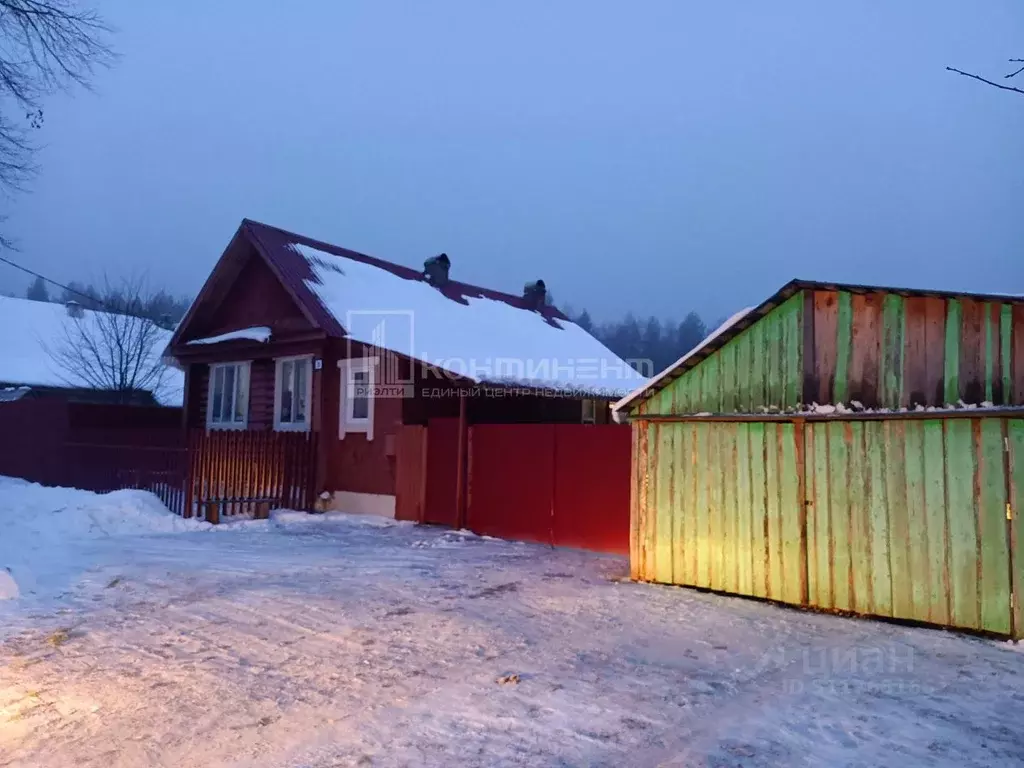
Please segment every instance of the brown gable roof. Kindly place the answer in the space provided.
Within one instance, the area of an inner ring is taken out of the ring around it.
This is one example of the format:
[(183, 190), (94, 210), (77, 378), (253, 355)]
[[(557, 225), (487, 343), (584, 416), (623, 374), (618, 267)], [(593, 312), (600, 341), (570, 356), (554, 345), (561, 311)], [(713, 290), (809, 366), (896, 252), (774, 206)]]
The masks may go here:
[[(331, 335), (344, 336), (344, 330), (305, 285), (306, 280), (317, 281), (310, 268), (308, 261), (290, 245), (304, 245), (325, 253), (378, 267), (404, 279), (427, 283), (422, 270), (401, 265), (247, 219), (242, 223), (242, 229), (281, 276), (282, 280), (317, 321), (318, 325)], [(525, 311), (533, 311), (522, 297), (458, 281), (452, 279), (439, 291), (452, 300), (464, 304), (467, 298), (486, 298), (499, 301)], [(545, 306), (540, 313), (548, 319), (568, 319), (554, 306)]]
[[(308, 246), (324, 253), (374, 266), (407, 280), (426, 282), (423, 271), (374, 257), (249, 219), (244, 219), (204, 286), (174, 333), (170, 346), (179, 344), (197, 308), (217, 286), (220, 271), (228, 269), (227, 260), (237, 249), (239, 238), (249, 242), (266, 262), (310, 322), (331, 336), (344, 337), (346, 331), (307, 286), (306, 281), (318, 282), (307, 260), (291, 246), (295, 244)], [(488, 298), (525, 311), (533, 311), (520, 296), (452, 280), (439, 291), (451, 300), (464, 304), (467, 298)], [(545, 306), (539, 312), (548, 320), (569, 320), (562, 312), (553, 306)]]

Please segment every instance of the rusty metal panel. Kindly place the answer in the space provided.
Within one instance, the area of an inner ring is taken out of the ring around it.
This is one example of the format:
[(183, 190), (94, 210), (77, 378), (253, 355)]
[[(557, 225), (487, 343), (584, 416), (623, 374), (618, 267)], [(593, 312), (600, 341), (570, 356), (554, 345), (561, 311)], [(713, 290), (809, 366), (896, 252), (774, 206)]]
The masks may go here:
[(927, 321), (928, 299), (921, 297), (905, 298), (903, 311), (904, 319), (903, 384), (899, 406), (908, 408), (920, 404), (926, 406), (929, 402), (929, 379), (927, 363), (928, 350), (927, 337), (928, 325)]
[(831, 546), (834, 540), (831, 528), (830, 511), (829, 441), (827, 431), (831, 425), (823, 423), (816, 428), (814, 424), (809, 424), (805, 430), (805, 445), (806, 457), (805, 468), (807, 495), (810, 510), (807, 535), (808, 551), (809, 603), (824, 608), (835, 608), (834, 598), (833, 569), (834, 553)]
[(1024, 636), (1024, 556), (1024, 529), (1019, 518), (1024, 511), (1024, 419), (1008, 419), (1006, 427), (1006, 440), (1009, 482), (1008, 487), (1009, 495), (1007, 511), (1010, 517), (1010, 555), (1013, 566), (1011, 577), (1013, 635), (1018, 638)]
[(993, 417), (959, 419), (711, 422), (701, 421), (642, 423), (637, 430), (636, 558), (641, 579), (709, 588), (785, 602), (1011, 634), (1024, 622), (1011, 626), (1011, 572), (1016, 584), (1024, 583), (1024, 566), (1010, 556), (1019, 539), (1015, 522), (1007, 526), (1006, 504), (1020, 505), (1024, 479), (1024, 420)]
[(972, 420), (974, 443), (977, 456), (977, 475), (974, 485), (978, 492), (976, 498), (980, 564), (979, 572), (980, 626), (983, 630), (1005, 634), (1010, 633), (1010, 570), (1008, 530), (1006, 516), (1007, 493), (1006, 456), (1002, 420), (992, 419)]
[(767, 430), (771, 425), (761, 422), (748, 424), (750, 428), (748, 434), (750, 458), (751, 510), (752, 546), (752, 594), (759, 597), (767, 597), (769, 592), (768, 579), (768, 544), (769, 540), (767, 498), (767, 465), (766, 454), (768, 446), (766, 442)]
[(905, 298), (895, 294), (886, 294), (883, 299), (882, 320), (882, 341), (880, 366), (881, 370), (880, 376), (881, 394), (879, 400), (882, 407), (897, 409), (903, 405), (904, 369)]
[(703, 587), (711, 587), (711, 569), (708, 555), (709, 545), (709, 518), (708, 513), (710, 498), (708, 486), (713, 472), (714, 464), (711, 459), (709, 435), (715, 425), (697, 423), (692, 426), (695, 432), (694, 453), (698, 469), (695, 479), (696, 492), (695, 507), (693, 511), (694, 527), (693, 549), (694, 559), (694, 584)]
[(777, 423), (780, 473), (775, 479), (779, 486), (780, 510), (780, 542), (783, 591), (776, 599), (795, 604), (802, 604), (805, 591), (806, 557), (806, 541), (802, 528), (804, 499), (800, 497), (802, 467), (797, 448), (796, 425), (789, 423)]
[(925, 366), (928, 388), (926, 392), (928, 400), (921, 404), (938, 406), (944, 403), (945, 380), (947, 301), (941, 298), (929, 297), (925, 300), (926, 323)]
[(685, 548), (691, 536), (685, 528), (687, 518), (685, 512), (690, 495), (693, 476), (693, 458), (689, 450), (690, 430), (677, 428), (672, 430), (673, 436), (673, 451), (674, 473), (671, 495), (672, 527), (673, 535), (671, 555), (672, 559), (671, 583), (677, 584), (686, 583)]
[(746, 423), (736, 423), (737, 432), (735, 443), (735, 474), (736, 548), (736, 592), (747, 595), (754, 594), (753, 577), (753, 542), (754, 538), (752, 514), (753, 510), (752, 499), (750, 434), (751, 425)]
[[(871, 556), (870, 567), (870, 613), (882, 616), (893, 616), (893, 611), (890, 537), (891, 533), (886, 466), (889, 459), (890, 445), (887, 439), (890, 435), (885, 429), (889, 422), (865, 422), (865, 440), (868, 454), (867, 495), (869, 502), (867, 521)], [(903, 447), (896, 444), (893, 448)]]
[(980, 302), (966, 299), (961, 301), (960, 355), (958, 377), (958, 398), (966, 403), (979, 403), (985, 400), (985, 354), (986, 350), (985, 317), (985, 305)]
[(886, 447), (884, 466), (885, 482), (885, 512), (887, 516), (889, 559), (888, 565), (891, 597), (891, 616), (915, 617), (915, 575), (911, 565), (912, 554), (910, 509), (907, 500), (908, 471), (905, 447), (907, 442), (906, 425), (914, 422), (893, 420), (882, 422), (883, 442)]
[(967, 298), (958, 299), (873, 292), (853, 293), (820, 289), (807, 304), (813, 309), (811, 354), (806, 355), (808, 391), (813, 391), (819, 404), (858, 401), (868, 407), (905, 408), (954, 404), (959, 400), (972, 404), (1014, 405), (1024, 398), (1024, 350), (1024, 309), (1018, 305)]
[(814, 332), (814, 352), (813, 363), (816, 369), (810, 372), (817, 385), (817, 393), (814, 399), (818, 403), (830, 403), (836, 378), (838, 345), (837, 340), (838, 306), (838, 293), (833, 291), (814, 291), (813, 296), (814, 316), (813, 320)]
[(1013, 307), (1007, 304), (999, 305), (1000, 312), (999, 327), (999, 357), (1000, 399), (996, 402), (1006, 405), (1013, 404), (1012, 367)]
[(929, 538), (928, 507), (926, 503), (926, 471), (925, 422), (906, 421), (902, 424), (904, 488), (906, 494), (894, 500), (896, 504), (905, 501), (905, 511), (893, 510), (901, 522), (894, 526), (893, 551), (906, 552), (906, 559), (896, 558), (892, 569), (894, 584), (894, 609), (898, 615), (921, 621), (943, 621), (931, 609), (932, 601), (942, 599), (944, 607), (944, 593), (941, 564), (944, 559), (944, 536)]
[(975, 628), (980, 626), (978, 607), (978, 550), (974, 483), (976, 463), (971, 421), (947, 420), (944, 426), (950, 557), (952, 625)]
[(944, 352), (944, 386), (942, 399), (939, 405), (956, 403), (959, 396), (960, 347), (962, 310), (960, 301), (949, 299), (946, 306)]
[(645, 529), (645, 535), (642, 542), (644, 549), (645, 562), (644, 569), (650, 579), (655, 580), (657, 575), (656, 562), (657, 532), (657, 498), (660, 479), (658, 470), (659, 442), (660, 434), (665, 428), (662, 424), (653, 423), (648, 426), (647, 453), (648, 475), (648, 486), (645, 495), (645, 510), (644, 515)]
[(1014, 305), (1012, 312), (1012, 348), (1011, 352), (1012, 362), (1012, 383), (1011, 404), (1024, 404), (1024, 305)]
[(673, 576), (673, 542), (674, 538), (673, 519), (674, 513), (673, 508), (676, 468), (674, 445), (674, 436), (679, 430), (667, 426), (658, 428), (655, 446), (655, 457), (654, 496), (656, 504), (653, 516), (654, 539), (652, 549), (654, 553), (654, 580), (665, 583), (671, 583)]
[(746, 410), (753, 413), (758, 407), (768, 401), (766, 382), (766, 357), (764, 353), (765, 324), (758, 322), (745, 331), (741, 336), (747, 336), (750, 340), (752, 363), (750, 370), (750, 376), (746, 388), (749, 394)]
[(639, 444), (641, 432), (646, 432), (647, 427), (646, 423), (634, 422), (630, 425), (631, 433), (631, 466), (630, 489), (630, 576), (634, 581), (641, 578), (638, 540), (639, 522), (638, 505), (641, 481)]
[(950, 565), (948, 555), (950, 544), (950, 531), (946, 493), (945, 431), (943, 421), (924, 421), (923, 425), (924, 471), (924, 506), (927, 517), (927, 545), (929, 562), (931, 570), (929, 606), (932, 621), (945, 624), (950, 623), (952, 614), (950, 580)]
[(852, 298), (852, 334), (849, 375), (849, 394), (851, 402), (856, 401), (869, 408), (879, 407), (878, 386), (880, 363), (881, 334), (882, 320), (881, 314), (882, 296), (877, 294), (855, 294)]
[(985, 386), (984, 401), (1003, 404), (1002, 361), (1000, 339), (1001, 315), (1001, 305), (994, 303), (986, 303), (984, 320), (985, 324)]

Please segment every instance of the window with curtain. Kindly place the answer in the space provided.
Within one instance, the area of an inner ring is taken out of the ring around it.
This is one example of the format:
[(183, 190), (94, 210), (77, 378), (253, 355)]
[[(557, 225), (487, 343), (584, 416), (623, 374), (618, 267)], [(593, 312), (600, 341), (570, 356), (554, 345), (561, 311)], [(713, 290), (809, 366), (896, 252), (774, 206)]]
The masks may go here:
[(243, 429), (247, 426), (250, 363), (223, 363), (210, 366), (207, 424), (208, 428), (231, 429)]
[(277, 430), (308, 430), (310, 419), (311, 379), (311, 357), (281, 359), (277, 361), (275, 424)]

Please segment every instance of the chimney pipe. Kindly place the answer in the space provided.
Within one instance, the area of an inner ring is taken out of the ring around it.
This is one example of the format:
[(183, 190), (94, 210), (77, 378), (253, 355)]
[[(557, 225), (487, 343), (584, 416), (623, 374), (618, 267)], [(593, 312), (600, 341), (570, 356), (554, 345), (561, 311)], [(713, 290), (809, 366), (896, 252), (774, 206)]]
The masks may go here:
[(529, 309), (536, 310), (542, 309), (547, 304), (547, 295), (546, 286), (543, 280), (539, 280), (524, 285), (523, 294), (523, 298)]
[(449, 274), (451, 262), (446, 253), (442, 253), (438, 255), (425, 260), (423, 274), (429, 284), (435, 287), (442, 287), (449, 282)]

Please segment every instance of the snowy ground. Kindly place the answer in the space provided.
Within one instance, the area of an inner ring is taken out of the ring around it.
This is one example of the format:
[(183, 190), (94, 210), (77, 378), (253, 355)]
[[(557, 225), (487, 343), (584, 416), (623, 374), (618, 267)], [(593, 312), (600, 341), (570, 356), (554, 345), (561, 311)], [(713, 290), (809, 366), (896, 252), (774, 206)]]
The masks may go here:
[[(383, 527), (297, 515), (217, 530), (166, 517), (142, 494), (107, 497), (0, 482), (0, 568), (10, 562), (22, 597), (0, 603), (0, 766), (216, 766), (769, 765), (1019, 765), (1024, 759), (1024, 656), (1006, 644), (931, 630), (819, 615), (681, 589), (618, 582), (626, 567), (621, 559), (488, 540), (409, 526)], [(43, 530), (56, 517), (77, 533), (73, 542)]]

